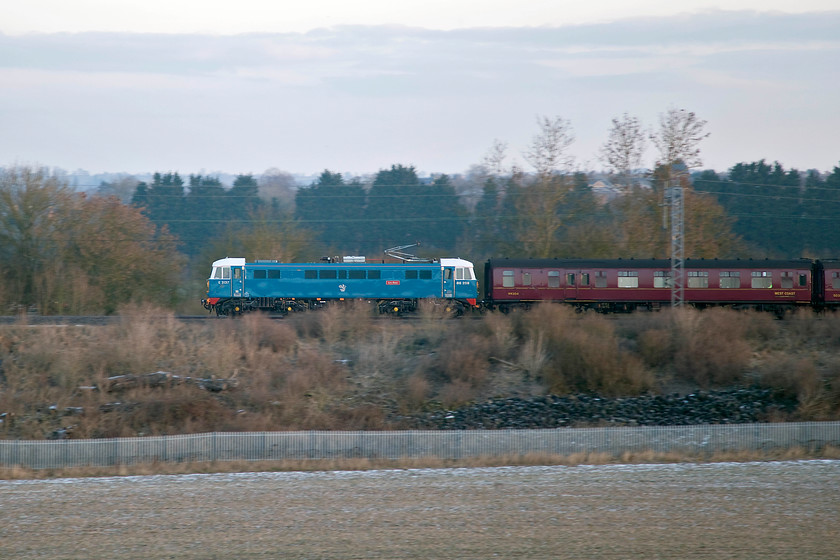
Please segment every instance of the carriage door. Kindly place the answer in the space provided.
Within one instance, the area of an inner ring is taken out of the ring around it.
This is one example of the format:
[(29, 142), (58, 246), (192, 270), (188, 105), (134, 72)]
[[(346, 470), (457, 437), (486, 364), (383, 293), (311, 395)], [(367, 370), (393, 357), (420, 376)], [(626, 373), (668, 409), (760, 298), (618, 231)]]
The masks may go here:
[(244, 292), (244, 280), (245, 270), (244, 266), (231, 266), (231, 297), (242, 297)]
[(443, 267), (442, 282), (442, 297), (446, 299), (450, 299), (454, 298), (455, 274), (455, 267), (445, 266), (447, 267)]

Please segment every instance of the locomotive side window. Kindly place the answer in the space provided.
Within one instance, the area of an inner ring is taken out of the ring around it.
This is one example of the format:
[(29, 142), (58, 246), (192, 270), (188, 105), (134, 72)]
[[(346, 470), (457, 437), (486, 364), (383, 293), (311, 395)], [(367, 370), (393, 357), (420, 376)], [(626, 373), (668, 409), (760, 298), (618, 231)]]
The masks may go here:
[(783, 289), (793, 289), (793, 272), (782, 271), (781, 274), (781, 280), (780, 287)]
[(607, 287), (607, 277), (606, 272), (602, 271), (595, 272), (595, 286), (599, 288), (603, 288)]
[(840, 289), (840, 272), (832, 272), (832, 289)]
[(419, 279), (424, 280), (431, 280), (432, 276), (432, 271), (430, 270), (423, 270), (419, 271)]
[(365, 279), (366, 275), (364, 270), (349, 270), (349, 271), (348, 275), (349, 279)]
[(337, 271), (335, 270), (320, 270), (319, 273), (319, 278), (324, 279), (333, 279), (337, 278)]
[(279, 270), (268, 270), (268, 271), (267, 275), (268, 279), (280, 279), (281, 277), (281, 271)]
[(504, 270), (503, 273), (503, 281), (502, 283), (503, 287), (514, 287), (514, 271), (510, 270)]
[(405, 273), (405, 279), (417, 279), (418, 277), (418, 271), (416, 270), (406, 270)]
[(751, 288), (772, 288), (772, 273), (769, 271), (752, 271), (751, 274)]
[(522, 277), (522, 285), (525, 286), (529, 286), (532, 284), (531, 279), (531, 273), (527, 272), (523, 272)]
[(560, 288), (560, 271), (548, 271), (548, 288)]
[(253, 271), (253, 278), (256, 279), (266, 279), (267, 277), (267, 271), (263, 269), (257, 269)]
[(740, 288), (740, 271), (724, 271), (720, 273), (720, 288), (725, 289), (729, 289)]
[(618, 271), (618, 288), (638, 288), (638, 271)]
[(708, 288), (708, 271), (688, 271), (688, 280), (687, 287), (692, 288)]
[(347, 271), (345, 270), (339, 270), (338, 273), (338, 279), (346, 279), (347, 277)]
[(304, 278), (307, 279), (317, 279), (318, 275), (317, 274), (318, 270), (305, 270), (304, 274)]
[(368, 279), (380, 279), (381, 277), (381, 271), (379, 270), (368, 270), (367, 275)]
[(654, 271), (654, 288), (667, 288), (671, 287), (670, 275), (670, 271)]

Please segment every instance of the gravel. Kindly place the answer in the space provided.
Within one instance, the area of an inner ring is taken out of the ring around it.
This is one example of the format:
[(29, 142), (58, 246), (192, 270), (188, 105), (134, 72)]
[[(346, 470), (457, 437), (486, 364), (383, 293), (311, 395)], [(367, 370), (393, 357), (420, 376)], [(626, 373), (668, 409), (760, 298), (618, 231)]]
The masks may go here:
[(551, 395), (529, 398), (513, 398), (495, 399), (450, 410), (428, 413), (407, 419), (407, 423), (418, 429), (529, 429), (588, 426), (642, 426), (753, 423), (765, 421), (775, 411), (791, 412), (796, 403), (777, 397), (770, 389), (743, 388), (726, 391), (699, 391), (685, 395), (662, 395), (612, 399), (583, 395), (563, 397)]

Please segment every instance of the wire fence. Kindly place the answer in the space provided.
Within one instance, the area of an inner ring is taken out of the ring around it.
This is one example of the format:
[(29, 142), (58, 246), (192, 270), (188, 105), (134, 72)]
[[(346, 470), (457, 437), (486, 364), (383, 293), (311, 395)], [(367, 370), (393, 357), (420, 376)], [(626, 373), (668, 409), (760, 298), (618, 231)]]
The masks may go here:
[(46, 441), (10, 440), (0, 441), (0, 468), (56, 469), (87, 466), (110, 466), (160, 462), (173, 462), (318, 460), (359, 458), (388, 460), (431, 458), (454, 460), (476, 457), (517, 456), (536, 454), (567, 456), (582, 453), (603, 453), (619, 456), (628, 452), (678, 452), (699, 455), (740, 451), (769, 451), (799, 448), (817, 452), (828, 446), (840, 446), (840, 422), (808, 422), (799, 423), (543, 429), (537, 430), (504, 430), (343, 432), (336, 431), (218, 433), (149, 437)]

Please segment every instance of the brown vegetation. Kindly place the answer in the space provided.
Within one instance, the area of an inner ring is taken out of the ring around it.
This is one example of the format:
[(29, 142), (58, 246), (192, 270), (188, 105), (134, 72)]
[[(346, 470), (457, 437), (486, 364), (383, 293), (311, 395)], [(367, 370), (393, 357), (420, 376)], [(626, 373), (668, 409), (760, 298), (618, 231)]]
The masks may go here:
[[(0, 328), (0, 433), (1, 438), (47, 438), (59, 434), (80, 438), (191, 433), (217, 431), (332, 429), (399, 429), (404, 416), (493, 398), (578, 393), (625, 396), (754, 385), (771, 389), (799, 403), (792, 416), (777, 420), (826, 420), (840, 417), (840, 316), (801, 313), (780, 321), (767, 315), (717, 310), (655, 313), (613, 317), (575, 313), (563, 306), (543, 305), (529, 312), (450, 320), (428, 310), (412, 321), (375, 320), (369, 307), (352, 305), (276, 320), (260, 315), (185, 324), (166, 311), (137, 307), (123, 308), (120, 321), (104, 326), (30, 326), (23, 323)], [(113, 376), (142, 376), (155, 373), (154, 382), (115, 383)]]

